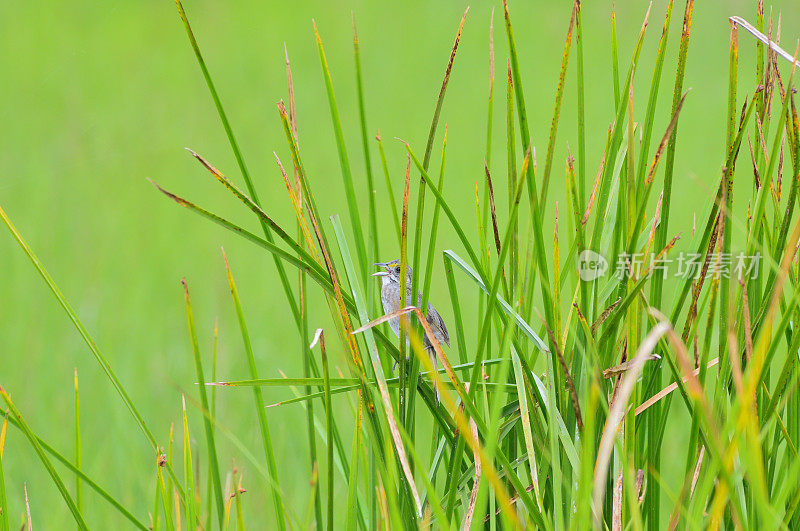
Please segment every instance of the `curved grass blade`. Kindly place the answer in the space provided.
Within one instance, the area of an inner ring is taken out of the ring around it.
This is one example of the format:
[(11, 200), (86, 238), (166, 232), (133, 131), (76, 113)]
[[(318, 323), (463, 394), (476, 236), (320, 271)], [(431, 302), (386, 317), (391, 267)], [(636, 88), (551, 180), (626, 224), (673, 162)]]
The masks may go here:
[[(267, 224), (273, 232), (277, 233), (280, 238), (295, 252), (308, 263), (312, 263), (319, 260), (310, 255), (301, 245), (290, 236), (276, 223), (272, 220), (256, 202), (248, 197), (218, 170), (205, 160), (202, 156), (190, 149), (186, 148), (211, 174), (259, 217), (262, 222)], [(280, 161), (278, 163), (280, 167)]]
[(421, 172), (424, 179), (439, 203), (452, 225), (474, 265), (480, 270), (482, 270), (481, 263), (472, 246), (465, 234), (460, 224), (439, 190), (435, 186), (424, 167), (419, 161), (407, 143), (405, 143), (406, 149), (410, 157)]
[(202, 208), (179, 196), (168, 191), (153, 181), (150, 181), (159, 191), (180, 205), (198, 214), (262, 247), (280, 259), (293, 265), (302, 271), (308, 273), (313, 279), (327, 290), (332, 292), (332, 285), (319, 264), (313, 261), (307, 262), (292, 254), (282, 249), (273, 243), (261, 238), (238, 226)]
[[(126, 407), (131, 414), (150, 445), (155, 450), (159, 449), (156, 440), (119, 379), (85, 327), (52, 278), (22, 237), (0, 205), (0, 217), (15, 239), (21, 247), (70, 319), (81, 337), (121, 398)], [(170, 477), (176, 477), (171, 467), (167, 464)], [(179, 495), (183, 500), (184, 496), (182, 488), (178, 486)]]
[[(290, 253), (236, 225), (160, 187), (157, 183), (150, 181), (158, 190), (180, 205), (243, 237), (261, 247), (302, 271), (306, 273), (328, 293), (335, 295), (336, 291), (327, 274), (318, 263), (308, 264)], [(398, 351), (397, 346), (380, 331), (376, 330), (375, 335), (388, 351), (391, 356), (397, 359)], [(349, 312), (355, 314), (356, 310), (352, 297), (342, 292), (343, 303)]]
[(658, 341), (669, 329), (669, 325), (663, 322), (656, 325), (642, 344), (634, 357), (630, 370), (626, 372), (618, 391), (610, 404), (610, 410), (602, 434), (598, 450), (594, 473), (592, 503), (594, 513), (595, 525), (600, 526), (602, 514), (601, 502), (604, 496), (607, 481), (606, 477), (610, 458), (619, 425), (622, 421), (628, 401), (648, 356), (656, 346)]
[[(512, 318), (521, 331), (537, 346), (541, 352), (548, 354), (549, 350), (544, 342), (521, 316), (515, 311), (511, 305), (498, 294), (496, 300), (505, 313)], [(450, 250), (445, 250), (443, 253), (447, 260), (457, 265), (461, 270), (465, 272), (470, 279), (477, 284), (484, 293), (489, 294), (489, 291), (477, 273), (462, 259), (457, 254)]]
[[(84, 520), (82, 515), (53, 465), (45, 453), (36, 436), (28, 425), (4, 388), (0, 387), (0, 395), (26, 437), (60, 493), (77, 524), (79, 529), (88, 530), (88, 526)], [(2, 509), (7, 510), (7, 506)]]

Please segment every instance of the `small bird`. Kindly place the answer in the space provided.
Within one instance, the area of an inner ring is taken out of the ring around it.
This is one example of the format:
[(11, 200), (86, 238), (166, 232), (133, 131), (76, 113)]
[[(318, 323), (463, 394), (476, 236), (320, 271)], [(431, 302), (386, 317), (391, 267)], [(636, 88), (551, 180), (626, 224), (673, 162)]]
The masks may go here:
[[(371, 275), (380, 277), (382, 282), (381, 291), (381, 298), (385, 315), (400, 309), (401, 277), (401, 267), (399, 260), (373, 264), (384, 269)], [(450, 345), (449, 334), (441, 316), (435, 308), (429, 302), (425, 316), (433, 332), (435, 338), (441, 344)], [(406, 288), (407, 292), (406, 299), (407, 303), (413, 302), (412, 289), (412, 268), (406, 265)], [(423, 335), (423, 344), (435, 368), (437, 364), (436, 353), (427, 336)], [(399, 337), (399, 318), (395, 317), (388, 321), (391, 329)], [(418, 306), (422, 304), (422, 294), (418, 293), (417, 302)], [(434, 388), (435, 397), (438, 403), (438, 389)]]

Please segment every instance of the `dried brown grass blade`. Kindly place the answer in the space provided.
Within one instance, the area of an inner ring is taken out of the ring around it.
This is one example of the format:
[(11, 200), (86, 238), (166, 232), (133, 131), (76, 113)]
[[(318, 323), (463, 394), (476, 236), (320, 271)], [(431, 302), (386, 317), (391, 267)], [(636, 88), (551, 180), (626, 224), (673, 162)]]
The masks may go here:
[(600, 182), (602, 177), (605, 164), (605, 154), (601, 161), (600, 166), (596, 175), (593, 186), (587, 206), (582, 219), (581, 220), (581, 224), (584, 225), (586, 224), (591, 214)]
[(488, 166), (484, 160), (485, 175), (487, 180), (489, 195), (490, 207), (496, 250), (499, 257), (501, 253), (501, 244), (498, 227), (495, 206), (495, 202), (492, 181)]
[(663, 198), (663, 189), (657, 202), (656, 208), (651, 227), (649, 234), (644, 256), (649, 256), (651, 248), (655, 238), (656, 229), (660, 221)]
[(743, 279), (740, 278), (739, 282), (742, 289), (743, 301), (742, 307), (743, 311), (744, 336), (745, 340), (745, 351), (748, 363), (751, 359), (753, 354), (753, 345), (752, 334), (751, 317), (749, 307), (749, 302), (747, 288), (746, 284)]
[(623, 491), (623, 476), (621, 471), (615, 479), (612, 500), (612, 525), (611, 527), (612, 531), (622, 531), (622, 513)]
[(667, 143), (673, 132), (678, 120), (679, 115), (688, 92), (685, 92), (681, 98), (676, 108), (674, 113), (654, 156), (646, 181), (647, 184), (652, 183), (656, 169), (666, 147)]
[(313, 243), (312, 237), (302, 209), (302, 195), (299, 186), (299, 178), (296, 169), (295, 172), (296, 186), (293, 187), (289, 180), (288, 176), (277, 154), (273, 152), (279, 169), (281, 173), (293, 206), (294, 211), (307, 245), (312, 255), (318, 263), (321, 263), (316, 247)]
[[(674, 382), (667, 386), (637, 407), (635, 411), (635, 415), (639, 415), (656, 403), (678, 388), (678, 384)], [(719, 358), (717, 357), (708, 362), (706, 369), (709, 369), (715, 366), (719, 363)], [(691, 372), (695, 376), (699, 375), (700, 370), (698, 367)], [(681, 381), (685, 383), (689, 381), (689, 376), (684, 376)]]
[(768, 46), (775, 53), (796, 66), (800, 67), (800, 61), (780, 47), (776, 42), (768, 38), (743, 18), (738, 16), (733, 16), (728, 19), (733, 23), (740, 26), (753, 35), (757, 39)]
[[(295, 101), (292, 72), (285, 42), (284, 44), (287, 84), (287, 96), (289, 104), (289, 121), (295, 145), (299, 148), (299, 137), (295, 105)], [(302, 195), (302, 186), (300, 181), (299, 168), (293, 164), (294, 170), (294, 186), (301, 213), (303, 200)]]
[(567, 386), (575, 413), (577, 425), (580, 431), (583, 431), (583, 423), (581, 410), (575, 386), (559, 344), (548, 324), (543, 320), (549, 338), (554, 348), (561, 368), (565, 378), (565, 382)]
[(243, 192), (230, 180), (216, 168), (200, 155), (187, 147), (186, 150), (196, 159), (222, 184), (230, 191), (265, 223), (283, 240), (288, 243), (293, 241), (283, 229), (254, 201)]
[[(622, 297), (619, 297), (618, 299), (604, 310), (598, 318), (591, 326), (591, 331), (593, 335), (599, 327), (610, 315), (613, 311), (622, 301)], [(583, 317), (579, 310), (578, 310), (581, 317)], [(577, 305), (574, 306), (577, 308)]]
[[(27, 482), (25, 482), (23, 486), (27, 518), (27, 531), (33, 531), (29, 498), (27, 488)], [(26, 527), (23, 523), (23, 529)], [(177, 491), (176, 494), (177, 496)]]
[(751, 161), (753, 168), (754, 178), (755, 182), (756, 190), (759, 190), (761, 186), (761, 181), (760, 176), (755, 158), (751, 140), (749, 133), (748, 135), (748, 145)]
[[(481, 466), (480, 455), (476, 450), (473, 453), (475, 474), (474, 475), (473, 485), (467, 510), (461, 527), (461, 531), (469, 531), (471, 528), (476, 503), (480, 485), (481, 474), (482, 470)], [(477, 441), (479, 437), (477, 425), (474, 420), (470, 419), (470, 425), (472, 436)]]
[[(609, 368), (605, 369), (602, 374), (605, 379), (609, 379), (613, 377), (621, 374), (629, 370), (632, 366), (633, 360), (628, 360)], [(645, 361), (652, 361), (660, 359), (660, 356), (656, 354), (651, 354), (645, 357)]]
[(661, 321), (655, 325), (639, 347), (630, 368), (623, 376), (617, 393), (609, 407), (609, 413), (601, 437), (595, 465), (593, 483), (593, 496), (592, 500), (595, 526), (599, 526), (602, 520), (602, 501), (605, 492), (606, 480), (610, 459), (618, 429), (628, 405), (628, 401), (640, 374), (643, 369), (646, 357), (650, 355), (663, 335), (667, 334), (671, 327), (667, 322)]

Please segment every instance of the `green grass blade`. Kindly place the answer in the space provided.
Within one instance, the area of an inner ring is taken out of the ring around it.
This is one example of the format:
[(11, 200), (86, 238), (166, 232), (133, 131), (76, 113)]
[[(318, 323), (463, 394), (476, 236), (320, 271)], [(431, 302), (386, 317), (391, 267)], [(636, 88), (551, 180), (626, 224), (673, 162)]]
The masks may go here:
[[(147, 527), (139, 520), (115, 498), (111, 495), (73, 463), (66, 458), (47, 442), (37, 436), (36, 440), (43, 450), (49, 454), (74, 474), (81, 479), (82, 483), (88, 486), (113, 507), (136, 527), (142, 530), (147, 530)], [(9, 423), (22, 431), (24, 431), (20, 423), (14, 417), (8, 417)]]
[(434, 195), (451, 224), (451, 225), (456, 232), (466, 251), (476, 268), (482, 272), (482, 266), (480, 261), (458, 220), (440, 192), (433, 182), (429, 175), (415, 155), (408, 144), (406, 144), (406, 149), (412, 160), (420, 171), (428, 187)]
[[(74, 373), (74, 439), (75, 465), (79, 470), (82, 465), (81, 436), (80, 421), (80, 411), (79, 388), (77, 368), (75, 368)], [(79, 512), (83, 513), (83, 491), (81, 478), (76, 475), (75, 482), (75, 502)]]
[(548, 141), (541, 187), (541, 204), (546, 205), (549, 186), (549, 180), (551, 171), (562, 101), (564, 89), (564, 84), (570, 52), (573, 30), (575, 23), (577, 10), (579, 10), (580, 0), (576, 0), (572, 11), (565, 41), (558, 81), (555, 100)]
[[(518, 56), (510, 18), (510, 14), (507, 0), (503, 0), (505, 25), (508, 42), (511, 67), (513, 79), (514, 92), (516, 100), (523, 151), (531, 148), (531, 139), (525, 102), (522, 85)], [(529, 199), (533, 205), (538, 205), (536, 186), (534, 164), (529, 164), (526, 177)]]
[[(448, 61), (429, 130), (422, 165), (424, 171), (428, 170), (440, 116), (446, 92), (469, 8), (468, 6), (462, 15)], [(412, 261), (412, 270), (418, 272), (412, 276), (411, 289), (412, 294), (418, 293), (420, 284), (421, 242), (422, 244), (425, 195), (425, 178), (420, 178), (418, 190), (417, 205), (415, 212), (415, 222)], [(408, 430), (411, 438), (414, 438), (414, 411), (413, 407), (414, 401), (412, 394), (404, 410), (408, 416)], [(412, 376), (418, 372), (418, 363), (412, 357), (410, 383), (409, 388), (413, 388), (417, 380), (416, 376)], [(401, 307), (405, 307), (406, 302), (404, 296), (406, 289), (403, 278), (401, 289)], [(423, 292), (422, 308), (427, 308), (427, 301), (425, 293)], [(405, 271), (406, 263), (401, 260), (401, 268)], [(401, 350), (405, 343), (401, 333)], [(436, 228), (431, 233), (433, 239), (436, 234)], [(419, 326), (415, 324), (415, 328), (419, 334)], [(445, 130), (445, 140), (443, 146), (446, 145), (446, 127)], [(428, 270), (424, 282), (430, 282), (427, 278)], [(401, 389), (401, 393), (405, 394), (405, 390)]]
[(354, 529), (356, 525), (355, 519), (357, 503), (357, 498), (359, 459), (359, 451), (361, 450), (362, 418), (363, 402), (359, 396), (357, 411), (357, 415), (350, 458), (351, 466), (350, 475), (348, 478), (348, 487), (346, 507), (347, 507), (345, 525), (345, 529)]
[[(252, 242), (306, 273), (328, 293), (336, 294), (329, 277), (319, 264), (315, 262), (310, 264), (291, 254), (272, 243), (251, 233), (240, 227), (168, 191), (153, 183), (156, 188), (180, 205)], [(375, 336), (396, 360), (398, 356), (398, 348), (383, 332), (375, 330)], [(356, 308), (352, 297), (342, 292), (343, 301), (350, 314), (356, 314)]]
[(525, 446), (529, 459), (529, 465), (531, 480), (537, 502), (541, 505), (541, 497), (538, 479), (538, 473), (537, 464), (535, 456), (533, 436), (531, 430), (531, 422), (524, 382), (523, 372), (519, 356), (513, 349), (511, 359), (513, 366), (517, 393), (520, 410), (520, 421), (522, 425)]
[(392, 184), (386, 158), (384, 147), (381, 139), (380, 132), (376, 136), (376, 140), (378, 145), (381, 162), (387, 188), (388, 199), (392, 213), (392, 217), (396, 231), (397, 239), (399, 244), (401, 237), (400, 217), (398, 213)]
[(79, 529), (88, 530), (88, 526), (84, 520), (82, 515), (55, 468), (45, 453), (36, 436), (32, 431), (11, 399), (6, 390), (0, 387), (0, 395), (3, 399), (10, 413), (15, 419), (51, 478), (60, 493), (77, 524)]
[(9, 420), (8, 414), (4, 415), (2, 426), (0, 429), (0, 528), (3, 531), (9, 531), (10, 527), (9, 520), (9, 510), (7, 500), (3, 461), (7, 432), (7, 428)]
[(435, 109), (427, 139), (425, 154), (423, 160), (423, 167), (427, 170), (430, 160), (440, 115), (456, 54), (465, 22), (469, 7), (467, 7), (462, 16), (447, 65), (445, 73), (437, 100)]
[[(486, 136), (485, 165), (491, 169), (491, 154), (493, 123), (494, 97), (495, 65), (494, 42), (494, 28), (493, 24), (494, 18), (494, 8), (492, 8), (489, 27), (489, 93), (487, 107)], [(484, 199), (482, 219), (487, 219), (488, 215), (488, 181), (484, 186), (484, 191), (483, 195)], [(481, 234), (482, 241), (486, 241), (486, 224)]]
[(165, 459), (161, 460), (162, 456), (160, 456), (157, 466), (157, 474), (159, 497), (162, 502), (162, 507), (164, 512), (166, 529), (167, 531), (171, 531), (175, 529), (175, 526), (173, 522), (172, 511), (170, 507), (170, 498), (164, 476), (161, 463), (166, 464), (167, 460)]
[(578, 0), (575, 7), (575, 34), (577, 83), (577, 124), (578, 146), (578, 196), (580, 205), (586, 205), (586, 196), (585, 190), (586, 184), (586, 158), (585, 125), (585, 92), (583, 58), (583, 41), (582, 4)]
[(314, 22), (314, 29), (328, 100), (334, 131), (342, 176), (346, 194), (348, 209), (355, 239), (357, 256), (361, 268), (362, 278), (366, 278), (369, 270), (369, 265), (356, 197), (350, 165), (344, 140), (344, 135), (335, 98), (332, 81), (322, 42)]
[(316, 281), (322, 285), (329, 286), (332, 293), (332, 286), (323, 269), (314, 261), (308, 262), (282, 249), (273, 243), (257, 236), (234, 224), (162, 188), (158, 184), (153, 182), (154, 187), (181, 206), (186, 208), (237, 234), (267, 250), (279, 259), (288, 263), (307, 273)]
[(218, 170), (209, 163), (199, 154), (187, 148), (187, 149), (209, 172), (235, 196), (257, 215), (262, 222), (268, 226), (270, 230), (270, 234), (275, 233), (296, 253), (307, 263), (315, 263), (315, 259), (311, 255), (300, 243), (287, 234), (255, 201), (247, 196)]
[(183, 451), (184, 483), (186, 490), (186, 502), (187, 526), (191, 528), (199, 524), (196, 498), (195, 485), (193, 471), (193, 464), (191, 450), (191, 440), (186, 409), (185, 399), (182, 395), (182, 415), (183, 437)]
[[(365, 164), (369, 210), (369, 236), (371, 243), (371, 256), (367, 258), (369, 263), (379, 260), (379, 245), (377, 217), (375, 199), (375, 188), (369, 146), (369, 141), (367, 129), (360, 55), (360, 45), (354, 17), (352, 16), (354, 56), (360, 125), (363, 151)], [(367, 289), (368, 293), (374, 296), (375, 289)]]
[[(52, 278), (22, 237), (4, 211), (0, 206), (0, 217), (15, 239), (28, 257), (63, 309), (88, 347), (92, 354), (119, 395), (152, 448), (157, 451), (158, 446), (155, 438), (119, 379), (83, 324)], [(184, 498), (183, 490), (179, 488), (179, 497)], [(170, 466), (168, 470), (170, 475), (175, 476)]]
[[(271, 489), (275, 512), (276, 523), (279, 529), (285, 529), (286, 525), (283, 506), (280, 494), (280, 488), (271, 435), (269, 427), (262, 393), (260, 387), (253, 387), (253, 397), (266, 461), (271, 480)], [(254, 379), (258, 378), (257, 368), (243, 310), (241, 304), (238, 291), (228, 260), (223, 251), (227, 277), (243, 341), (250, 378)]]
[[(189, 23), (187, 15), (180, 0), (175, 0), (179, 15), (182, 21), (196, 59), (213, 100), (216, 109), (250, 196), (256, 204), (260, 206), (260, 202), (256, 191), (237, 141), (223, 107), (222, 103), (200, 50), (199, 46)], [(274, 256), (274, 262), (291, 311), (297, 323), (299, 323), (300, 315), (283, 264)], [(273, 243), (273, 234), (262, 218), (261, 225), (267, 242)]]
[[(670, 218), (674, 164), (677, 142), (677, 123), (667, 145), (664, 176), (661, 222), (656, 229), (654, 244), (656, 249), (662, 249), (666, 244), (668, 235)], [(678, 62), (673, 91), (672, 114), (674, 115), (677, 107), (681, 100), (683, 89), (692, 19), (694, 0), (687, 0), (685, 10), (679, 49)], [(655, 307), (660, 307), (663, 290), (663, 279), (656, 274), (651, 285), (650, 299)]]
[(612, 42), (611, 46), (612, 64), (612, 76), (615, 106), (618, 106), (620, 102), (620, 84), (618, 50), (618, 45), (615, 8), (612, 4), (611, 23), (611, 38)]
[[(210, 461), (207, 466), (208, 470), (206, 486), (206, 520), (204, 523), (205, 528), (208, 528), (212, 512), (213, 494), (213, 485), (211, 467)], [(212, 368), (211, 377), (212, 381), (216, 381), (217, 377), (218, 348), (219, 346), (219, 332), (218, 319), (215, 319), (214, 330), (214, 337), (212, 345)], [(211, 409), (210, 413), (212, 417), (216, 415), (216, 388), (211, 388), (210, 395)]]
[(326, 426), (327, 446), (326, 444), (327, 456), (326, 460), (328, 465), (327, 476), (327, 529), (333, 529), (334, 503), (333, 473), (334, 463), (333, 451), (334, 447), (333, 440), (333, 412), (330, 388), (330, 381), (327, 352), (326, 350), (324, 336), (322, 329), (317, 329), (314, 339), (309, 348), (312, 349), (319, 342), (320, 348), (323, 371), (324, 387), (324, 402), (326, 422)]
[[(219, 472), (218, 457), (213, 429), (211, 420), (206, 416), (204, 420), (204, 424), (209, 462), (211, 466), (211, 471), (219, 526), (223, 527), (225, 514), (222, 485)], [(200, 350), (195, 327), (192, 308), (189, 296), (188, 285), (185, 279), (182, 279), (186, 307), (187, 321), (199, 390), (201, 404), (204, 411), (209, 411), (209, 405), (203, 372)]]
[(668, 0), (664, 22), (656, 56), (653, 74), (651, 81), (644, 124), (643, 123), (642, 138), (640, 143), (641, 149), (636, 177), (637, 185), (641, 186), (643, 180), (645, 176), (649, 151), (649, 146), (654, 124), (654, 119), (658, 97), (658, 91), (662, 74), (666, 49), (667, 40), (671, 23), (674, 0)]
[[(506, 314), (513, 319), (516, 324), (520, 329), (537, 347), (540, 351), (545, 352), (549, 351), (545, 343), (531, 327), (523, 317), (514, 310), (512, 306), (499, 295), (496, 295), (497, 302)], [(484, 293), (489, 294), (490, 292), (477, 273), (461, 258), (457, 254), (450, 250), (445, 250), (444, 255), (447, 260), (455, 264), (463, 271), (467, 274), (468, 278), (478, 285), (478, 286)]]

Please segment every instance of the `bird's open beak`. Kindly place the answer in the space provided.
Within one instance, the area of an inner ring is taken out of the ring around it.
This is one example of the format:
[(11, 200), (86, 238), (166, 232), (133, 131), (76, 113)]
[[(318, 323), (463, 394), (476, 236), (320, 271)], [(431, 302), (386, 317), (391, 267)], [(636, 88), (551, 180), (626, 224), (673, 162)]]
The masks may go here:
[[(390, 266), (391, 265), (400, 262), (397, 260), (392, 260), (392, 261), (381, 263), (375, 263), (372, 265), (384, 268), (389, 268)], [(379, 271), (371, 275), (371, 276), (375, 276), (379, 277), (388, 276), (390, 272), (383, 270), (385, 271)]]

